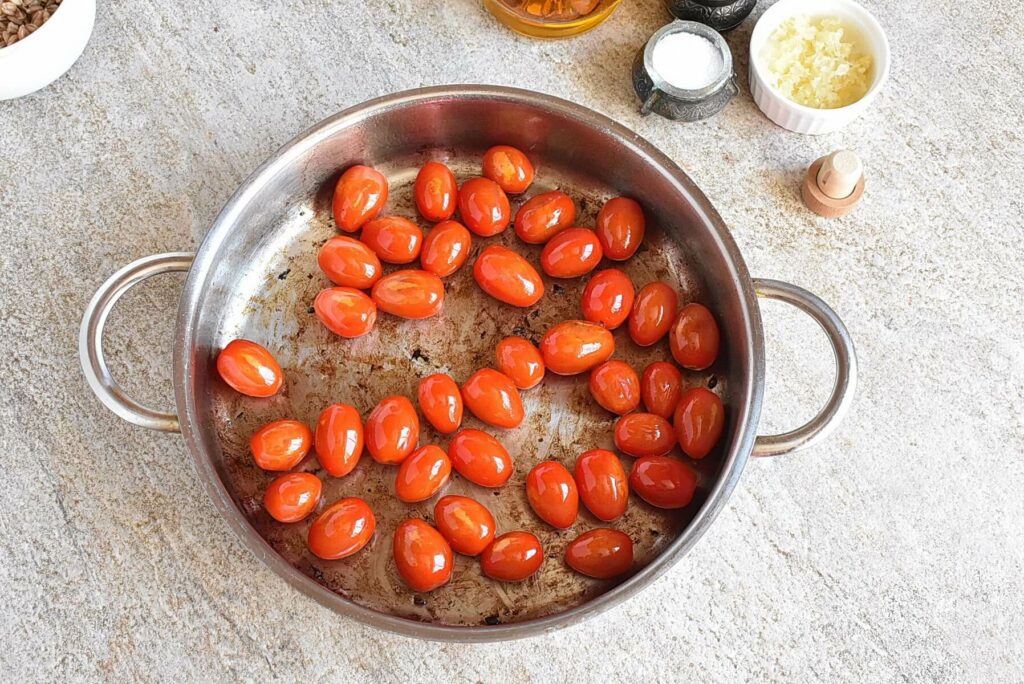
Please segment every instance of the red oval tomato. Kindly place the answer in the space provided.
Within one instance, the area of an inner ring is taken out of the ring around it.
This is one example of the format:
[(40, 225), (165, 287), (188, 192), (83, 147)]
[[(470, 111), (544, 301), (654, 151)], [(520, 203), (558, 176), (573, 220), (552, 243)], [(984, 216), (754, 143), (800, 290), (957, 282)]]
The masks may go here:
[(508, 582), (525, 580), (536, 573), (543, 563), (543, 551), (539, 538), (528, 532), (518, 531), (504, 534), (496, 538), (481, 554), (481, 567), (484, 574), (492, 579)]
[(423, 501), (430, 498), (440, 490), (448, 480), (451, 470), (451, 465), (448, 457), (444, 450), (434, 445), (427, 445), (418, 449), (402, 462), (396, 475), (395, 487), (396, 495), (401, 501), (409, 503)]
[(544, 295), (544, 286), (540, 276), (530, 263), (516, 252), (500, 246), (493, 245), (486, 248), (478, 255), (474, 265), (474, 279), (486, 293), (500, 301), (516, 306), (527, 307), (536, 304)]
[(620, 531), (608, 528), (597, 528), (581, 535), (568, 545), (566, 552), (566, 562), (574, 570), (582, 574), (599, 579), (610, 579), (628, 572), (632, 567), (634, 558), (633, 543), (629, 536)]
[(574, 278), (590, 272), (597, 266), (602, 257), (602, 249), (593, 230), (583, 228), (569, 228), (558, 233), (549, 240), (542, 251), (540, 261), (542, 269), (547, 275), (557, 278)]
[(460, 389), (453, 379), (444, 374), (435, 374), (423, 379), (420, 383), (418, 389), (418, 399), (422, 413), (438, 432), (445, 434), (451, 433), (458, 429), (463, 415), (463, 403)]
[(420, 427), (418, 416), (411, 402), (404, 396), (393, 395), (382, 399), (368, 415), (364, 428), (365, 442), (370, 454), (377, 462), (385, 464), (399, 464), (412, 453), (418, 443)]
[(682, 393), (682, 374), (674, 365), (668, 362), (656, 362), (647, 366), (641, 378), (641, 395), (648, 412), (667, 418), (671, 418)]
[(423, 270), (431, 272), (440, 277), (446, 277), (458, 270), (468, 258), (472, 242), (470, 233), (461, 223), (446, 220), (438, 224), (428, 232), (424, 241), (420, 259)]
[(535, 387), (543, 380), (545, 369), (542, 357), (537, 347), (524, 338), (512, 336), (502, 339), (496, 347), (496, 357), (498, 370), (511, 379), (517, 388), (525, 390)]
[(363, 165), (355, 165), (346, 170), (336, 183), (332, 203), (333, 215), (337, 227), (344, 232), (355, 232), (365, 223), (378, 215), (386, 203), (388, 196), (388, 181), (379, 171)]
[(535, 466), (528, 475), (526, 482), (526, 489), (528, 501), (535, 512), (542, 520), (555, 527), (564, 529), (572, 525), (577, 518), (579, 500), (577, 486), (570, 472), (560, 463), (553, 461), (545, 461)]
[(318, 254), (318, 263), (320, 268), (335, 285), (358, 289), (369, 289), (381, 276), (382, 272), (381, 264), (377, 256), (368, 246), (356, 239), (344, 236), (336, 236), (329, 239), (321, 248)]
[(268, 513), (276, 520), (283, 523), (291, 523), (303, 520), (313, 511), (320, 499), (322, 488), (321, 480), (311, 473), (286, 473), (273, 480), (268, 486), (264, 496), (264, 506)]
[(443, 306), (445, 292), (443, 282), (434, 274), (426, 271), (406, 269), (393, 272), (379, 280), (371, 291), (372, 299), (381, 310), (387, 313), (407, 319), (423, 319), (437, 314)]
[(496, 526), (494, 518), (486, 507), (474, 500), (463, 496), (450, 495), (441, 498), (435, 505), (434, 510), (435, 523), (439, 531), (449, 543), (454, 551), (464, 555), (475, 556), (481, 553), (494, 539)]
[(313, 435), (309, 428), (302, 422), (295, 420), (277, 420), (264, 425), (250, 438), (250, 448), (257, 466), (266, 471), (287, 471), (295, 467), (306, 457), (313, 443)]
[(460, 215), (464, 224), (472, 231), (478, 235), (485, 237), (496, 235), (504, 231), (510, 222), (511, 209), (507, 196), (498, 184), (488, 178), (476, 177), (465, 181), (459, 191), (458, 202)]
[(500, 442), (491, 435), (475, 429), (464, 429), (455, 435), (449, 446), (449, 458), (453, 466), (458, 473), (475, 484), (487, 487), (499, 487), (505, 484), (513, 473), (513, 462), (508, 452)]
[(533, 181), (535, 174), (534, 167), (526, 155), (517, 148), (505, 145), (500, 145), (489, 148), (485, 153), (483, 159), (483, 176), (497, 183), (506, 193), (517, 194), (524, 192)]
[(557, 324), (549, 329), (541, 339), (540, 350), (546, 368), (559, 375), (572, 375), (585, 372), (607, 360), (614, 352), (615, 345), (613, 335), (602, 326), (585, 321), (569, 320)]
[(632, 199), (624, 197), (618, 197), (610, 200), (603, 206), (598, 215), (595, 230), (607, 257), (612, 260), (619, 261), (628, 259), (636, 252), (644, 237), (645, 231), (645, 218), (640, 205)]
[(458, 193), (456, 179), (452, 171), (445, 164), (435, 161), (430, 161), (421, 168), (417, 175), (414, 186), (415, 203), (420, 214), (429, 221), (437, 222), (450, 219), (456, 208), (456, 201)]
[(322, 290), (314, 300), (314, 311), (317, 317), (329, 331), (346, 338), (360, 337), (370, 332), (375, 324), (377, 316), (377, 304), (362, 291), (345, 287), (333, 287)]
[(510, 428), (518, 426), (523, 420), (525, 414), (519, 392), (512, 380), (502, 373), (490, 368), (485, 368), (477, 371), (464, 383), (461, 390), (464, 404), (478, 419), (490, 425), (501, 428)]
[(399, 574), (407, 586), (415, 592), (429, 592), (447, 583), (451, 577), (453, 566), (453, 557), (452, 550), (448, 543), (438, 531), (422, 520), (413, 518), (405, 520), (396, 529), (394, 535), (393, 552)]
[(667, 284), (659, 281), (647, 284), (637, 294), (629, 320), (629, 332), (635, 343), (641, 346), (650, 346), (662, 339), (670, 328), (678, 306), (678, 299), (674, 290)]
[(330, 475), (336, 477), (345, 476), (353, 470), (360, 460), (364, 446), (363, 424), (359, 413), (353, 406), (345, 404), (333, 404), (322, 410), (318, 420), (315, 435), (315, 447), (319, 462)]
[(277, 393), (283, 385), (283, 373), (278, 363), (269, 351), (257, 343), (242, 339), (236, 339), (229, 343), (218, 355), (216, 365), (219, 374), (225, 383), (243, 395), (260, 398), (270, 397)]
[(714, 363), (719, 353), (720, 337), (718, 326), (712, 313), (700, 303), (692, 303), (683, 307), (677, 316), (670, 332), (670, 346), (673, 357), (682, 367), (692, 370), (704, 370)]
[(534, 196), (523, 204), (518, 211), (515, 218), (514, 229), (519, 238), (530, 244), (542, 244), (561, 231), (573, 225), (577, 214), (574, 202), (568, 195), (560, 191), (550, 191)]
[(617, 448), (630, 456), (639, 457), (653, 455), (664, 455), (671, 451), (676, 441), (671, 423), (664, 417), (650, 413), (633, 413), (621, 417), (616, 423), (614, 430), (614, 441)]
[(309, 529), (307, 543), (310, 550), (315, 556), (327, 560), (335, 560), (351, 556), (365, 547), (374, 534), (376, 523), (373, 512), (366, 502), (361, 499), (353, 497), (342, 499), (329, 506), (314, 520)]
[(364, 225), (360, 238), (382, 261), (393, 264), (407, 264), (413, 262), (419, 256), (423, 239), (422, 231), (419, 226), (406, 218), (395, 216), (384, 216), (370, 221)]
[(581, 305), (584, 319), (600, 324), (610, 330), (616, 329), (626, 321), (633, 306), (635, 295), (634, 287), (629, 277), (619, 269), (605, 269), (597, 273), (591, 278), (583, 292)]
[(625, 362), (614, 360), (610, 360), (596, 367), (591, 373), (589, 381), (589, 387), (592, 395), (597, 403), (608, 411), (621, 415), (631, 412), (639, 406), (640, 400), (640, 382), (634, 370)]
[(617, 456), (612, 452), (602, 449), (596, 449), (585, 452), (578, 458), (575, 466), (574, 475), (580, 497), (588, 510), (598, 518), (606, 522), (616, 519), (625, 513), (628, 503), (628, 487), (626, 474)]
[(683, 393), (674, 415), (674, 425), (676, 437), (683, 452), (694, 459), (702, 459), (714, 448), (723, 433), (725, 425), (725, 413), (722, 401), (716, 394), (707, 389), (698, 387), (690, 389)]
[(692, 500), (697, 487), (698, 479), (696, 473), (679, 459), (663, 456), (648, 456), (637, 459), (634, 463), (630, 475), (629, 482), (631, 490), (635, 492), (646, 502), (658, 508), (673, 509), (686, 507)]

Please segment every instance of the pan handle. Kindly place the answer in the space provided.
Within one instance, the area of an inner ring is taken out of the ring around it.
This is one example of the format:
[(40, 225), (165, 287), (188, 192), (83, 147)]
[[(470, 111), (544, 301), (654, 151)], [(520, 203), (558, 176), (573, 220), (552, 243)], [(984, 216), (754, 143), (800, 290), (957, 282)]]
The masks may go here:
[(853, 341), (847, 329), (833, 309), (817, 296), (800, 287), (780, 281), (765, 279), (754, 279), (754, 288), (759, 297), (781, 301), (793, 305), (807, 314), (821, 326), (831, 343), (836, 360), (836, 375), (832, 393), (822, 410), (805, 425), (782, 434), (757, 437), (752, 454), (756, 457), (775, 456), (800, 450), (813, 446), (830, 435), (849, 411), (854, 397), (858, 371), (857, 359)]
[(109, 372), (103, 352), (103, 333), (107, 317), (117, 300), (132, 287), (153, 276), (171, 272), (189, 271), (193, 260), (193, 254), (181, 252), (158, 254), (141, 258), (120, 269), (98, 288), (85, 311), (80, 329), (79, 344), (80, 358), (85, 376), (90, 387), (105, 406), (125, 421), (138, 426), (166, 432), (180, 432), (177, 414), (154, 410), (139, 403), (127, 395)]

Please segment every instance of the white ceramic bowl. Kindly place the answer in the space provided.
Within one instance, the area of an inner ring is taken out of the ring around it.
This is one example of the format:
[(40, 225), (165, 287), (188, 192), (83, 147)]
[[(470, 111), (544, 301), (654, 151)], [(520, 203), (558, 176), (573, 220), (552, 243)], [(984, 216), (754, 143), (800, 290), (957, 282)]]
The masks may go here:
[(82, 53), (93, 29), (95, 18), (96, 0), (63, 0), (57, 11), (32, 34), (8, 47), (0, 48), (0, 100), (13, 99), (39, 90), (52, 82), (68, 71)]
[[(888, 78), (891, 61), (890, 47), (885, 33), (878, 21), (864, 8), (852, 0), (780, 0), (762, 15), (755, 27), (750, 40), (749, 79), (753, 99), (768, 118), (784, 128), (799, 133), (816, 135), (833, 132), (844, 127), (862, 114), (874, 100)], [(857, 29), (864, 48), (873, 55), (874, 65), (873, 82), (862, 99), (850, 105), (834, 109), (817, 109), (793, 102), (773, 87), (761, 56), (765, 44), (778, 26), (792, 16), (807, 15), (812, 17), (833, 16)]]

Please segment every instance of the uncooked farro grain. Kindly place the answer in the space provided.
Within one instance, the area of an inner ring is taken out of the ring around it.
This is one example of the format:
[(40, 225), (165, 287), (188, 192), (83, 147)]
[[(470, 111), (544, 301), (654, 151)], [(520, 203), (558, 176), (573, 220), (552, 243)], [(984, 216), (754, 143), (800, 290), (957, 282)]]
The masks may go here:
[(56, 12), (62, 0), (0, 0), (0, 49), (24, 39), (39, 28)]

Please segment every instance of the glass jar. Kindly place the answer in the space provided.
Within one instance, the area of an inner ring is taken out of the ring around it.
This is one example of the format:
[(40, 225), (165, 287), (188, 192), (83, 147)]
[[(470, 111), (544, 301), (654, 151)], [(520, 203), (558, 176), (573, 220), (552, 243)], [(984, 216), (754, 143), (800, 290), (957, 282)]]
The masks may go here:
[(484, 6), (504, 24), (515, 31), (528, 36), (542, 38), (557, 38), (579, 34), (594, 28), (608, 18), (622, 0), (483, 0)]

